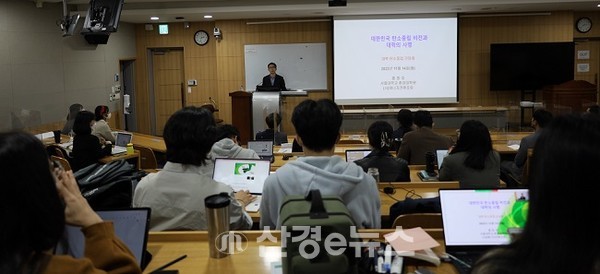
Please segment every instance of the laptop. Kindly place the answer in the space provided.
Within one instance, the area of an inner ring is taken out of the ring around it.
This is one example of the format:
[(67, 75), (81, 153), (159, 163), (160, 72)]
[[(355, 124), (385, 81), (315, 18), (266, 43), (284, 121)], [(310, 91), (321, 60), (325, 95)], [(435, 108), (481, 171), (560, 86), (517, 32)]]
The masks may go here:
[(446, 149), (444, 150), (436, 150), (436, 155), (438, 170), (441, 169), (442, 163), (443, 163), (443, 159), (448, 155), (448, 150)]
[(512, 234), (518, 234), (525, 225), (529, 198), (528, 189), (440, 189), (439, 194), (445, 244), (445, 249), (454, 264), (461, 273), (468, 273), (473, 263), (485, 252), (492, 248), (510, 243)]
[(360, 150), (346, 150), (345, 152), (346, 162), (350, 163), (351, 162), (362, 159), (366, 156), (371, 153), (371, 150), (368, 150), (362, 149)]
[[(106, 221), (112, 221), (116, 234), (119, 238), (131, 251), (140, 266), (143, 270), (150, 260), (152, 256), (146, 250), (150, 219), (150, 208), (128, 208), (124, 209), (116, 209), (96, 211), (101, 218)], [(56, 254), (68, 254), (76, 258), (84, 258), (85, 239), (80, 227), (66, 225), (63, 237), (60, 241), (56, 249)]]
[(270, 172), (270, 161), (262, 159), (245, 159), (223, 158), (216, 158), (214, 165), (213, 178), (215, 181), (223, 183), (232, 187), (234, 191), (248, 190), (251, 194), (256, 195), (256, 200), (246, 206), (246, 211), (251, 212), (257, 212), (262, 198), (263, 185)]
[(131, 143), (132, 138), (132, 134), (131, 133), (121, 132), (117, 132), (116, 138), (115, 139), (115, 143), (111, 151), (112, 156), (113, 155), (117, 154), (124, 153), (127, 151), (127, 144)]
[(271, 140), (261, 140), (259, 141), (256, 140), (252, 141), (248, 141), (248, 149), (254, 150), (258, 155), (261, 159), (271, 160), (273, 157), (273, 141)]

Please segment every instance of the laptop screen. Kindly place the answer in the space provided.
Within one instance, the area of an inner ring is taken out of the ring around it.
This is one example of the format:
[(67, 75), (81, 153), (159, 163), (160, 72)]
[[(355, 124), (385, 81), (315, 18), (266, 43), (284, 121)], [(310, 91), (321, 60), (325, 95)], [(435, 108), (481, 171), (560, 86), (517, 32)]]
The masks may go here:
[(362, 159), (366, 156), (372, 151), (370, 150), (346, 150), (345, 153), (346, 158), (346, 162), (350, 163), (351, 162)]
[(447, 251), (467, 250), (471, 247), (487, 247), (508, 244), (510, 240), (509, 232), (517, 231), (523, 227), (526, 220), (529, 198), (527, 189), (439, 189), (445, 243)]
[[(132, 252), (140, 266), (144, 266), (142, 262), (147, 243), (147, 238), (150, 219), (150, 208), (130, 208), (126, 209), (121, 209), (100, 211), (96, 211), (101, 218), (106, 221), (112, 221), (115, 230), (115, 234), (123, 241)], [(76, 258), (84, 258), (84, 253), (85, 239), (80, 227), (66, 225), (63, 238), (59, 243), (56, 250), (56, 254), (68, 254)]]
[(248, 149), (254, 150), (259, 156), (272, 156), (273, 154), (273, 141), (269, 140), (270, 141), (248, 141)]
[(270, 173), (270, 160), (252, 159), (243, 159), (221, 158), (217, 158), (214, 165), (213, 180), (226, 184), (232, 187), (234, 191), (247, 190), (251, 193), (260, 195), (262, 194), (264, 182)]
[(132, 139), (132, 134), (128, 133), (118, 132), (115, 140), (116, 141), (115, 146), (126, 147), (128, 143), (130, 143)]
[(438, 169), (440, 169), (442, 165), (443, 161), (443, 160), (448, 154), (448, 150), (436, 150), (437, 161)]

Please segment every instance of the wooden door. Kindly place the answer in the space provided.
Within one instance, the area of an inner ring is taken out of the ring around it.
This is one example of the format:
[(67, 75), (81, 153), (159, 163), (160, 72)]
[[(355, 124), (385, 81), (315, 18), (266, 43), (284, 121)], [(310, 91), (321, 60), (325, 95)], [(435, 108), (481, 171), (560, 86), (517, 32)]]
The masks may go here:
[(162, 136), (165, 123), (174, 112), (182, 108), (185, 104), (184, 81), (183, 58), (183, 49), (161, 49), (152, 51), (154, 103), (154, 134)]

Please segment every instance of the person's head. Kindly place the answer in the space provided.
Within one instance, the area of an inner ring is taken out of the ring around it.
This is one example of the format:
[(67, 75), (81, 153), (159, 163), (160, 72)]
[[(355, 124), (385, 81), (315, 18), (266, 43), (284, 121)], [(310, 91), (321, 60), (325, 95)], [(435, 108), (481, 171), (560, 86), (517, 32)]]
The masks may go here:
[(397, 115), (397, 121), (399, 122), (400, 126), (401, 127), (406, 128), (410, 128), (413, 124), (413, 116), (412, 112), (408, 109), (400, 109)]
[(265, 119), (265, 121), (269, 129), (274, 129), (275, 124), (280, 125), (281, 121), (282, 120), (280, 115), (277, 113), (270, 113)]
[(431, 128), (433, 125), (433, 120), (430, 112), (426, 110), (418, 110), (414, 115), (414, 123), (417, 127), (421, 128), (422, 127), (427, 127)]
[(89, 111), (80, 111), (77, 115), (74, 122), (73, 128), (73, 132), (77, 135), (84, 135), (91, 134), (92, 130), (92, 126), (95, 121), (95, 115)]
[(106, 120), (110, 119), (111, 115), (110, 111), (108, 107), (109, 106), (101, 105), (100, 105), (95, 108), (95, 120), (98, 121), (102, 120)]
[(464, 162), (465, 166), (480, 170), (485, 167), (485, 161), (492, 149), (492, 142), (488, 128), (481, 122), (476, 120), (467, 120), (461, 125), (459, 137), (455, 147), (451, 153), (465, 152), (469, 153)]
[(240, 134), (237, 128), (232, 125), (228, 124), (222, 124), (217, 127), (216, 133), (216, 137), (215, 141), (219, 141), (225, 138), (227, 138), (232, 139), (237, 145)]
[[(600, 204), (597, 200), (600, 195), (600, 187), (596, 171), (600, 162), (600, 119), (592, 115), (575, 116), (570, 115), (556, 117), (541, 133), (534, 147), (531, 163), (529, 192), (530, 199), (528, 217), (523, 233), (514, 244), (522, 246), (521, 250), (526, 264), (530, 261), (531, 256), (538, 252), (546, 255), (545, 260), (536, 262), (538, 267), (560, 267), (564, 269), (555, 269), (554, 273), (594, 273), (598, 271), (591, 271), (597, 264), (600, 254), (600, 237), (595, 226), (587, 222), (594, 219), (600, 211)], [(561, 265), (568, 260), (578, 261), (576, 265)], [(571, 220), (572, 225), (565, 225), (565, 217)], [(550, 273), (544, 270), (537, 268), (536, 273)], [(561, 258), (559, 262), (549, 262), (549, 259)]]
[(270, 62), (267, 66), (269, 73), (273, 75), (275, 74), (277, 70), (277, 66), (274, 62)]
[(0, 191), (0, 218), (2, 222), (0, 228), (0, 273), (40, 273), (44, 271), (33, 271), (40, 266), (40, 258), (43, 252), (51, 249), (55, 246), (62, 235), (65, 223), (64, 207), (59, 196), (44, 145), (36, 138), (30, 134), (19, 132), (5, 132), (0, 134), (0, 171), (3, 175), (2, 182), (2, 191)]
[(74, 104), (72, 104), (69, 108), (69, 113), (67, 116), (67, 120), (74, 120), (77, 114), (84, 109), (83, 106), (83, 105), (76, 103)]
[(552, 113), (544, 109), (538, 109), (534, 111), (532, 118), (532, 126), (537, 129), (539, 128), (543, 128), (548, 124), (549, 124), (553, 117)]
[(334, 148), (335, 144), (339, 138), (339, 132), (342, 122), (342, 116), (337, 104), (328, 99), (321, 99), (317, 101), (309, 99), (302, 102), (295, 107), (292, 116), (292, 124), (294, 125), (297, 135), (300, 139), (299, 141), (302, 146), (314, 151), (319, 152)]
[(600, 114), (600, 106), (598, 105), (593, 105), (589, 107), (588, 107), (586, 111), (588, 113), (596, 114)]
[(169, 118), (165, 125), (164, 129), (163, 136), (167, 149), (166, 155), (167, 161), (188, 165), (193, 165), (197, 166), (204, 165), (207, 155), (215, 141), (216, 133), (215, 121), (211, 112), (204, 108), (194, 107), (190, 106), (177, 111)]
[(376, 121), (369, 126), (368, 131), (368, 138), (370, 146), (375, 149), (382, 150), (389, 150), (391, 144), (391, 140), (393, 131), (393, 127), (387, 122), (383, 121)]

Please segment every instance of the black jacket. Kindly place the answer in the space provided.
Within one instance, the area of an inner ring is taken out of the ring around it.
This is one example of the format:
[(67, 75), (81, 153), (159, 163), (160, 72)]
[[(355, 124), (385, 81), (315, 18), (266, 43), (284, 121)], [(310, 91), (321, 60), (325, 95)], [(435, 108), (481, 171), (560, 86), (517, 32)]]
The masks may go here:
[(103, 148), (98, 138), (90, 133), (85, 135), (76, 135), (73, 141), (72, 158), (73, 170), (76, 171), (82, 168), (92, 164), (97, 163), (99, 159), (111, 154), (111, 146), (107, 146)]
[[(288, 143), (287, 136), (287, 134), (283, 132), (276, 132), (275, 134), (273, 129), (266, 129), (266, 130), (256, 133), (255, 140), (274, 140), (274, 145), (280, 145), (283, 143)], [(275, 141), (274, 139), (275, 136)]]
[(360, 160), (355, 161), (356, 164), (362, 167), (365, 172), (371, 167), (376, 167), (379, 171), (379, 177), (381, 182), (410, 182), (410, 173), (407, 161), (401, 158), (397, 158), (391, 155), (389, 152), (380, 150), (374, 150), (368, 155)]
[(276, 75), (274, 80), (274, 84), (273, 85), (271, 84), (270, 75), (266, 75), (268, 76), (263, 77), (262, 87), (268, 88), (271, 87), (275, 87), (277, 91), (278, 89), (279, 91), (286, 90), (287, 90), (285, 83), (285, 81), (283, 77), (279, 75)]

